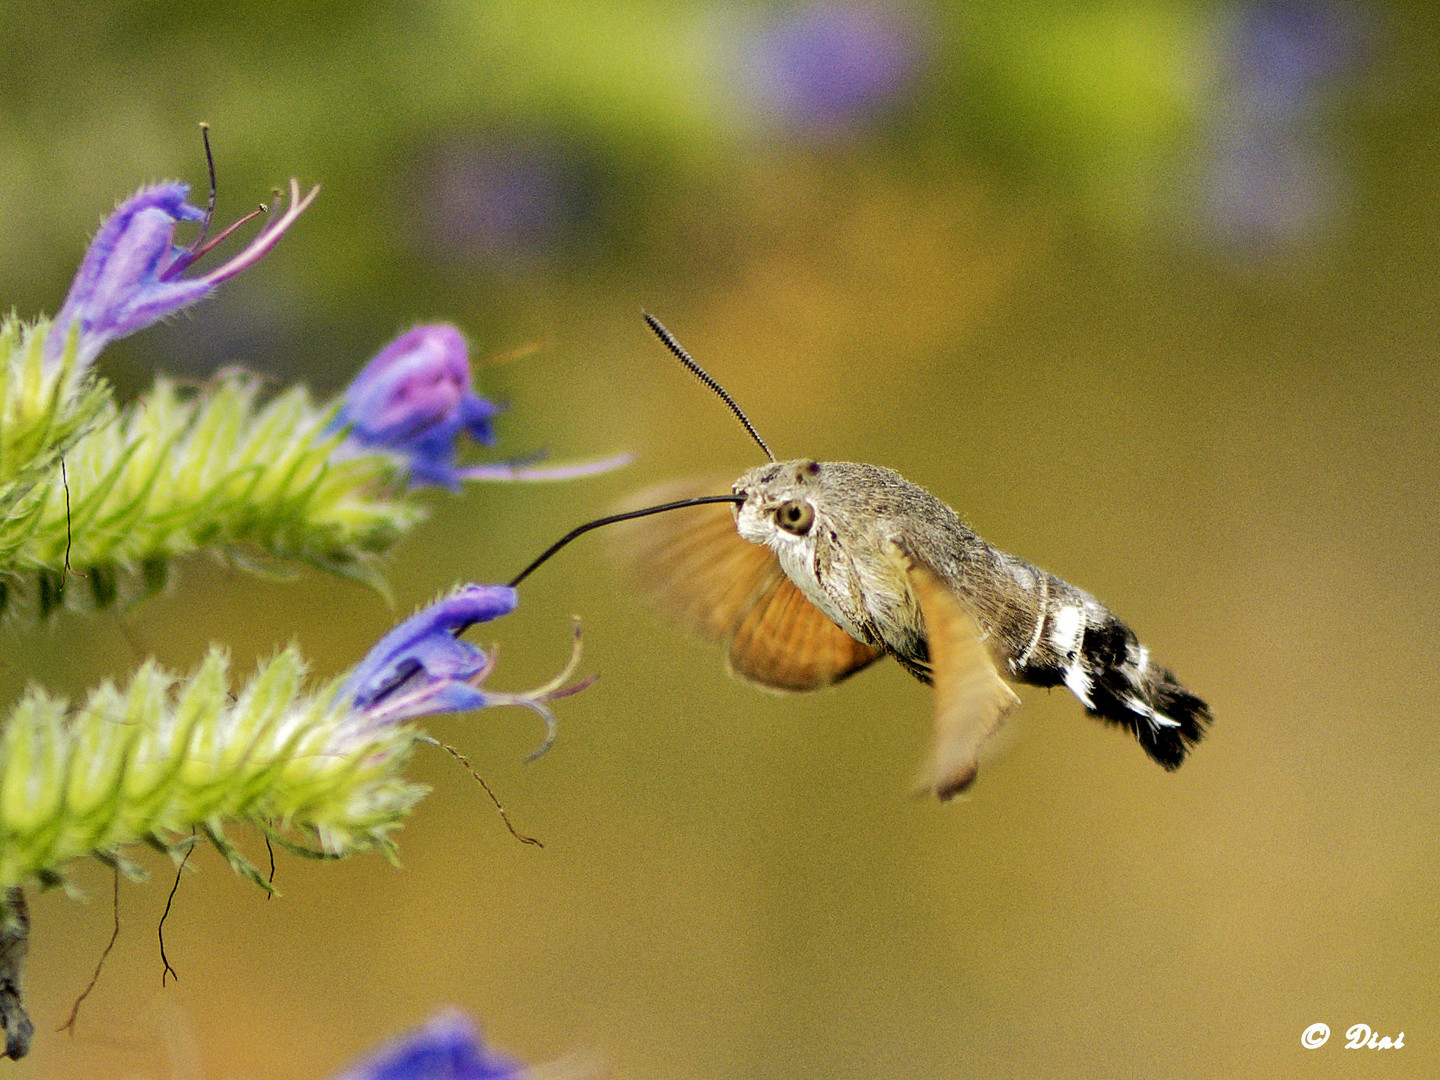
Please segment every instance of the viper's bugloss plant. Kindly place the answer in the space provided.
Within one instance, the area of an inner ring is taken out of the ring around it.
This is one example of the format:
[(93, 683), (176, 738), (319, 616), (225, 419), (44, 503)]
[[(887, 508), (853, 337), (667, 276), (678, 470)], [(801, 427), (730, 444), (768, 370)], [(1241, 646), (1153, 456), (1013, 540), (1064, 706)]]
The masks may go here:
[(347, 677), (307, 689), (305, 664), (293, 646), (263, 664), (240, 688), (232, 685), (226, 651), (214, 647), (198, 668), (182, 679), (147, 661), (123, 690), (105, 682), (77, 706), (32, 687), (11, 712), (0, 735), (0, 887), (60, 881), (66, 864), (88, 855), (132, 871), (123, 848), (141, 842), (178, 854), (189, 848), (192, 830), (218, 847), (236, 870), (268, 890), (265, 880), (225, 836), (227, 824), (247, 823), (284, 848), (331, 859), (374, 848), (392, 855), (391, 833), (425, 790), (399, 776), (420, 732), (411, 723), (426, 715), (516, 704), (539, 711), (554, 734), (548, 702), (576, 692), (590, 683), (565, 686), (579, 662), (578, 633), (570, 662), (557, 678), (526, 694), (480, 690), (494, 659), (457, 635), (473, 624), (506, 614), (516, 605), (513, 589), (470, 584), (439, 600), (389, 632)]
[[(241, 253), (203, 276), (182, 276), (234, 227), (208, 243), (176, 244), (177, 225), (208, 221), (179, 183), (148, 187), (120, 205), (96, 236), (55, 322), (0, 321), (0, 616), (31, 600), (42, 615), (81, 597), (99, 608), (162, 586), (172, 559), (205, 549), (252, 568), (305, 563), (383, 588), (376, 559), (423, 516), (409, 488), (475, 479), (564, 479), (616, 468), (627, 456), (542, 470), (511, 463), (459, 467), (454, 443), (462, 433), (489, 446), (496, 407), (473, 393), (464, 340), (453, 326), (419, 326), (377, 355), (342, 401), (317, 407), (302, 386), (261, 399), (259, 379), (234, 372), (190, 391), (162, 378), (140, 401), (118, 408), (91, 363), (107, 344), (195, 303), (268, 252), (314, 198), (291, 181), (289, 205)], [(69, 863), (88, 856), (140, 877), (129, 849), (142, 843), (182, 858), (198, 840), (208, 841), (242, 874), (268, 890), (270, 885), (226, 835), (228, 827), (244, 823), (281, 847), (327, 860), (373, 849), (393, 858), (392, 833), (425, 790), (400, 776), (425, 716), (505, 705), (527, 706), (545, 719), (544, 753), (556, 736), (549, 704), (590, 684), (566, 685), (580, 660), (578, 626), (569, 664), (555, 679), (527, 693), (507, 693), (483, 687), (495, 657), (458, 636), (471, 626), (511, 612), (518, 599), (509, 586), (463, 586), (397, 626), (346, 676), (312, 688), (297, 649), (285, 649), (234, 686), (227, 652), (218, 645), (183, 678), (147, 660), (123, 688), (107, 680), (76, 706), (34, 685), (9, 712), (0, 740), (0, 1056), (23, 1057), (33, 1031), (21, 1003), (20, 973), (29, 938), (24, 886), (62, 884)]]
[(40, 612), (81, 599), (102, 607), (124, 594), (149, 592), (164, 583), (171, 559), (205, 549), (247, 566), (278, 560), (299, 562), (380, 585), (375, 559), (423, 515), (397, 492), (401, 475), (393, 459), (381, 453), (334, 455), (340, 437), (327, 429), (334, 410), (315, 406), (302, 386), (261, 403), (257, 378), (230, 373), (196, 394), (161, 378), (142, 404), (119, 411), (103, 400), (86, 432), (64, 451), (65, 466), (13, 497), (0, 533), (0, 605), (31, 580)]
[(593, 475), (625, 464), (629, 455), (544, 468), (514, 462), (457, 466), (455, 441), (463, 434), (486, 446), (495, 442), (491, 420), (500, 408), (473, 392), (466, 343), (457, 328), (445, 324), (418, 326), (387, 346), (368, 364), (339, 402), (319, 407), (298, 386), (262, 404), (258, 379), (230, 372), (195, 392), (161, 378), (149, 395), (122, 410), (111, 404), (105, 384), (89, 372), (90, 361), (105, 344), (195, 302), (268, 252), (315, 197), (291, 181), (291, 205), (236, 257), (200, 278), (179, 276), (213, 245), (176, 245), (174, 227), (206, 216), (186, 201), (184, 184), (147, 187), (122, 204), (99, 231), (55, 323), (0, 323), (0, 616), (22, 609), (17, 597), (43, 616), (61, 605), (101, 607), (152, 592), (167, 581), (171, 560), (203, 549), (255, 570), (304, 563), (384, 588), (375, 560), (424, 515), (405, 490), (430, 484), (458, 489), (462, 480), (558, 480)]
[(580, 691), (593, 679), (567, 685), (580, 660), (578, 624), (570, 661), (553, 680), (527, 693), (480, 690), (494, 657), (457, 638), (467, 627), (512, 611), (516, 597), (509, 587), (469, 585), (457, 590), (404, 622), (380, 641), (349, 676), (307, 689), (305, 664), (293, 646), (265, 663), (240, 688), (232, 687), (227, 652), (214, 646), (198, 668), (182, 679), (148, 660), (123, 690), (107, 680), (78, 707), (37, 687), (30, 688), (0, 728), (0, 1027), (7, 1057), (25, 1056), (33, 1029), (21, 1002), (20, 975), (28, 944), (28, 916), (23, 885), (62, 885), (69, 863), (90, 856), (136, 879), (145, 876), (126, 849), (141, 842), (181, 860), (199, 838), (214, 846), (237, 872), (269, 892), (271, 885), (226, 834), (227, 826), (248, 823), (268, 841), (298, 854), (329, 860), (375, 849), (394, 860), (392, 834), (426, 789), (400, 776), (417, 741), (433, 741), (412, 724), (422, 716), (509, 704), (529, 707), (546, 718), (548, 748), (555, 728), (547, 703)]
[(188, 397), (162, 379), (150, 396), (122, 411), (111, 405), (106, 385), (90, 372), (91, 361), (105, 345), (196, 302), (267, 253), (315, 197), (290, 181), (290, 204), (239, 255), (199, 278), (180, 277), (215, 244), (180, 246), (173, 240), (176, 224), (205, 220), (207, 214), (186, 202), (182, 183), (145, 188), (119, 206), (94, 239), (56, 321), (25, 326), (12, 317), (0, 324), (0, 612), (14, 611), (17, 594), (32, 598), (42, 614), (78, 596), (104, 606), (125, 591), (147, 591), (164, 582), (171, 558), (202, 548), (239, 558), (302, 561), (378, 583), (372, 560), (419, 517), (418, 510), (393, 497), (400, 472), (386, 455), (331, 457), (338, 441), (326, 429), (335, 409), (316, 409), (300, 389), (259, 406), (256, 380), (234, 375), (217, 380), (208, 392)]

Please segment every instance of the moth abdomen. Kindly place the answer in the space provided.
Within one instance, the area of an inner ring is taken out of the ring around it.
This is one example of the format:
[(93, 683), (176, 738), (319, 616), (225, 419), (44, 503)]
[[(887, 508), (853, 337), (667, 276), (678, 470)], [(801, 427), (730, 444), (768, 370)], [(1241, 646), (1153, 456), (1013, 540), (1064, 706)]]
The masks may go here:
[(1182, 764), (1190, 749), (1203, 738), (1211, 721), (1211, 715), (1205, 702), (1182, 686), (1168, 669), (1150, 664), (1142, 697), (1131, 695), (1126, 688), (1116, 688), (1111, 679), (1103, 679), (1097, 683), (1094, 714), (1107, 721), (1121, 724), (1129, 728), (1152, 759), (1168, 770), (1174, 771)]
[(1203, 738), (1212, 718), (1205, 701), (1184, 688), (1169, 670), (1153, 662), (1133, 631), (1096, 600), (1051, 578), (1073, 595), (1054, 597), (1045, 621), (1045, 642), (1032, 661), (1017, 673), (1024, 682), (1042, 686), (1066, 685), (1092, 716), (1128, 729), (1152, 759), (1169, 771), (1178, 768), (1192, 747)]

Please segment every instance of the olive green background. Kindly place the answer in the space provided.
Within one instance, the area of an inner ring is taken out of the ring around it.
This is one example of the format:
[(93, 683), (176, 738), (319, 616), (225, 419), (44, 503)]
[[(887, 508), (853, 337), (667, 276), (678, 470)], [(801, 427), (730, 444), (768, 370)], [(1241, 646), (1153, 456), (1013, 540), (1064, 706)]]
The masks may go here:
[[(1163, 3), (981, 4), (909, 8), (914, 79), (869, 121), (835, 133), (778, 123), (744, 93), (746, 48), (788, 8), (580, 3), (7, 3), (0, 11), (0, 296), (25, 316), (57, 309), (88, 237), (114, 201), (144, 182), (179, 175), (204, 191), (196, 121), (212, 123), (226, 220), (293, 174), (325, 184), (321, 198), (264, 265), (227, 284), (219, 298), (107, 351), (100, 366), (129, 397), (161, 370), (192, 378), (234, 362), (332, 393), (390, 336), (421, 319), (452, 319), (472, 337), (480, 390), (509, 402), (497, 454), (636, 452), (626, 471), (564, 486), (491, 486), (426, 496), (431, 515), (388, 565), (398, 604), (313, 573), (274, 583), (202, 561), (185, 566), (173, 591), (123, 614), (0, 629), (5, 700), (31, 679), (72, 695), (152, 654), (182, 670), (223, 640), (242, 668), (293, 638), (326, 676), (348, 667), (397, 619), (457, 580), (503, 581), (562, 532), (645, 485), (688, 475), (737, 476), (758, 454), (721, 406), (666, 357), (637, 314), (654, 310), (736, 397), (780, 456), (867, 460), (894, 467), (951, 503), (983, 535), (1104, 598), (1214, 710), (1215, 729), (1178, 774), (1163, 774), (1128, 737), (1088, 720), (1068, 693), (1027, 690), (971, 794), (945, 807), (908, 796), (928, 739), (929, 692), (889, 663), (814, 697), (772, 697), (727, 678), (717, 651), (678, 634), (645, 608), (593, 535), (526, 582), (519, 611), (470, 635), (501, 646), (495, 686), (534, 686), (564, 662), (570, 613), (582, 615), (592, 689), (559, 705), (559, 743), (530, 765), (539, 725), (515, 709), (436, 719), (428, 726), (469, 755), (540, 850), (514, 842), (477, 786), (442, 753), (420, 752), (411, 773), (435, 788), (400, 835), (402, 868), (370, 856), (328, 866), (281, 856), (271, 902), (205, 852), (193, 859), (165, 928), (179, 982), (162, 989), (155, 929), (172, 879), (168, 863), (145, 855), (153, 880), (120, 886), (121, 935), (73, 1036), (56, 1034), (111, 932), (109, 871), (76, 868), (89, 902), (36, 894), (27, 991), (38, 1037), (16, 1077), (322, 1078), (447, 1003), (471, 1013), (506, 1053), (626, 1078), (1434, 1076), (1440, 1068), (1440, 730), (1437, 726), (1440, 246), (1437, 26), (1428, 5), (1368, 6), (1352, 27), (1354, 56), (1318, 84), (1298, 127), (1335, 182), (1329, 209), (1280, 242), (1247, 244), (1205, 225), (1200, 192), (1224, 98), (1228, 7)], [(431, 225), (438, 168), (494, 154), (547, 167), (565, 197), (517, 237), (449, 244)], [(1344, 1029), (1360, 1021), (1407, 1044), (1387, 1053), (1342, 1049)], [(1301, 1049), (1300, 1031), (1321, 1020), (1336, 1032), (1321, 1050)]]

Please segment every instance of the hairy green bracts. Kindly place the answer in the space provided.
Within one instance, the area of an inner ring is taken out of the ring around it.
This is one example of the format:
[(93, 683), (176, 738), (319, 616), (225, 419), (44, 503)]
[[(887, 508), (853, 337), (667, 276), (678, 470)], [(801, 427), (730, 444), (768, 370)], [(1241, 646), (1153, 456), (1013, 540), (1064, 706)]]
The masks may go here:
[(227, 653), (215, 647), (195, 672), (182, 679), (147, 661), (123, 691), (109, 682), (92, 691), (79, 709), (33, 687), (12, 712), (0, 736), (0, 887), (58, 880), (67, 862), (87, 856), (131, 868), (121, 849), (141, 841), (176, 854), (190, 845), (192, 832), (214, 843), (237, 870), (263, 885), (263, 879), (226, 838), (227, 823), (248, 823), (286, 848), (325, 857), (339, 857), (374, 848), (391, 853), (389, 834), (426, 790), (399, 777), (417, 735), (411, 725), (374, 723), (336, 691), (339, 682), (306, 693), (304, 663), (292, 647), (263, 664), (245, 686), (232, 695)]
[(379, 585), (372, 561), (416, 521), (421, 511), (396, 496), (404, 470), (396, 457), (383, 452), (337, 451), (342, 433), (327, 429), (335, 410), (317, 408), (299, 386), (261, 405), (257, 378), (229, 373), (199, 392), (185, 392), (163, 378), (147, 396), (120, 412), (103, 399), (84, 433), (63, 451), (64, 473), (54, 461), (41, 481), (16, 494), (0, 527), (0, 574), (10, 580), (0, 593), (0, 603), (31, 590), (42, 615), (65, 602), (81, 600), (105, 607), (123, 591), (146, 593), (164, 583), (170, 560), (205, 547), (247, 565), (270, 561), (301, 562)]
[(86, 371), (77, 370), (73, 336), (64, 350), (58, 363), (47, 363), (43, 355), (50, 323), (27, 326), (11, 316), (0, 321), (0, 519), (9, 520), (25, 497), (47, 482), (52, 471), (58, 471), (59, 460), (83, 434), (92, 429), (109, 399), (108, 388)]

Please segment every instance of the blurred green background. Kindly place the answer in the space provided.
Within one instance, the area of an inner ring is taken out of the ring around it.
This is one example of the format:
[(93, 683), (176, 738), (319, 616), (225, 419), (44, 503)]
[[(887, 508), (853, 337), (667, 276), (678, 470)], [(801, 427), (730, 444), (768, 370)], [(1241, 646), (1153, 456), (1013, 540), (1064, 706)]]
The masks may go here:
[[(413, 771), (436, 789), (401, 835), (401, 870), (372, 857), (324, 867), (281, 856), (271, 903), (203, 852), (177, 894), (165, 938), (180, 981), (162, 990), (155, 930), (172, 875), (157, 858), (149, 885), (120, 887), (121, 937), (72, 1037), (57, 1033), (111, 932), (109, 872), (79, 868), (90, 902), (36, 895), (27, 996), (40, 1033), (21, 1077), (321, 1078), (444, 1003), (465, 1008), (508, 1053), (538, 1063), (578, 1053), (616, 1078), (1440, 1076), (1440, 729), (1437, 725), (1440, 246), (1440, 19), (1430, 4), (1225, 3), (715, 4), (688, 2), (5, 3), (0, 10), (0, 296), (25, 316), (55, 310), (102, 214), (142, 182), (177, 176), (205, 188), (196, 121), (213, 124), (221, 220), (238, 215), (293, 173), (325, 192), (274, 255), (206, 305), (108, 350), (100, 367), (130, 397), (161, 371), (193, 378), (234, 363), (333, 393), (392, 335), (421, 319), (453, 319), (472, 338), (480, 390), (505, 401), (501, 454), (636, 452), (630, 469), (570, 486), (481, 488), (429, 498), (433, 518), (399, 548), (389, 569), (398, 604), (316, 574), (277, 584), (197, 562), (169, 594), (122, 615), (0, 630), (6, 701), (31, 677), (71, 695), (151, 654), (184, 669), (215, 639), (232, 645), (240, 668), (294, 638), (327, 676), (352, 664), (393, 621), (456, 580), (505, 580), (551, 539), (644, 485), (693, 474), (736, 476), (757, 454), (722, 406), (667, 359), (638, 316), (652, 309), (732, 392), (780, 455), (886, 463), (953, 503), (982, 535), (1100, 595), (1214, 708), (1214, 732), (1177, 775), (1161, 773), (1126, 736), (1089, 721), (1065, 692), (1028, 691), (969, 797), (945, 807), (906, 797), (928, 739), (928, 692), (889, 664), (819, 696), (774, 698), (727, 679), (715, 651), (675, 633), (638, 601), (592, 537), (527, 582), (520, 611), (474, 637), (503, 643), (496, 686), (533, 686), (564, 661), (569, 613), (583, 615), (594, 689), (561, 704), (558, 746), (526, 766), (540, 732), (529, 714), (494, 711), (431, 725), (469, 754), (541, 851), (515, 843), (472, 781), (442, 754), (420, 754)], [(1344, 1051), (1342, 1031), (1359, 1021), (1407, 1041), (1399, 1052)], [(1321, 1020), (1336, 1032), (1325, 1048), (1302, 1050), (1300, 1031)]]

